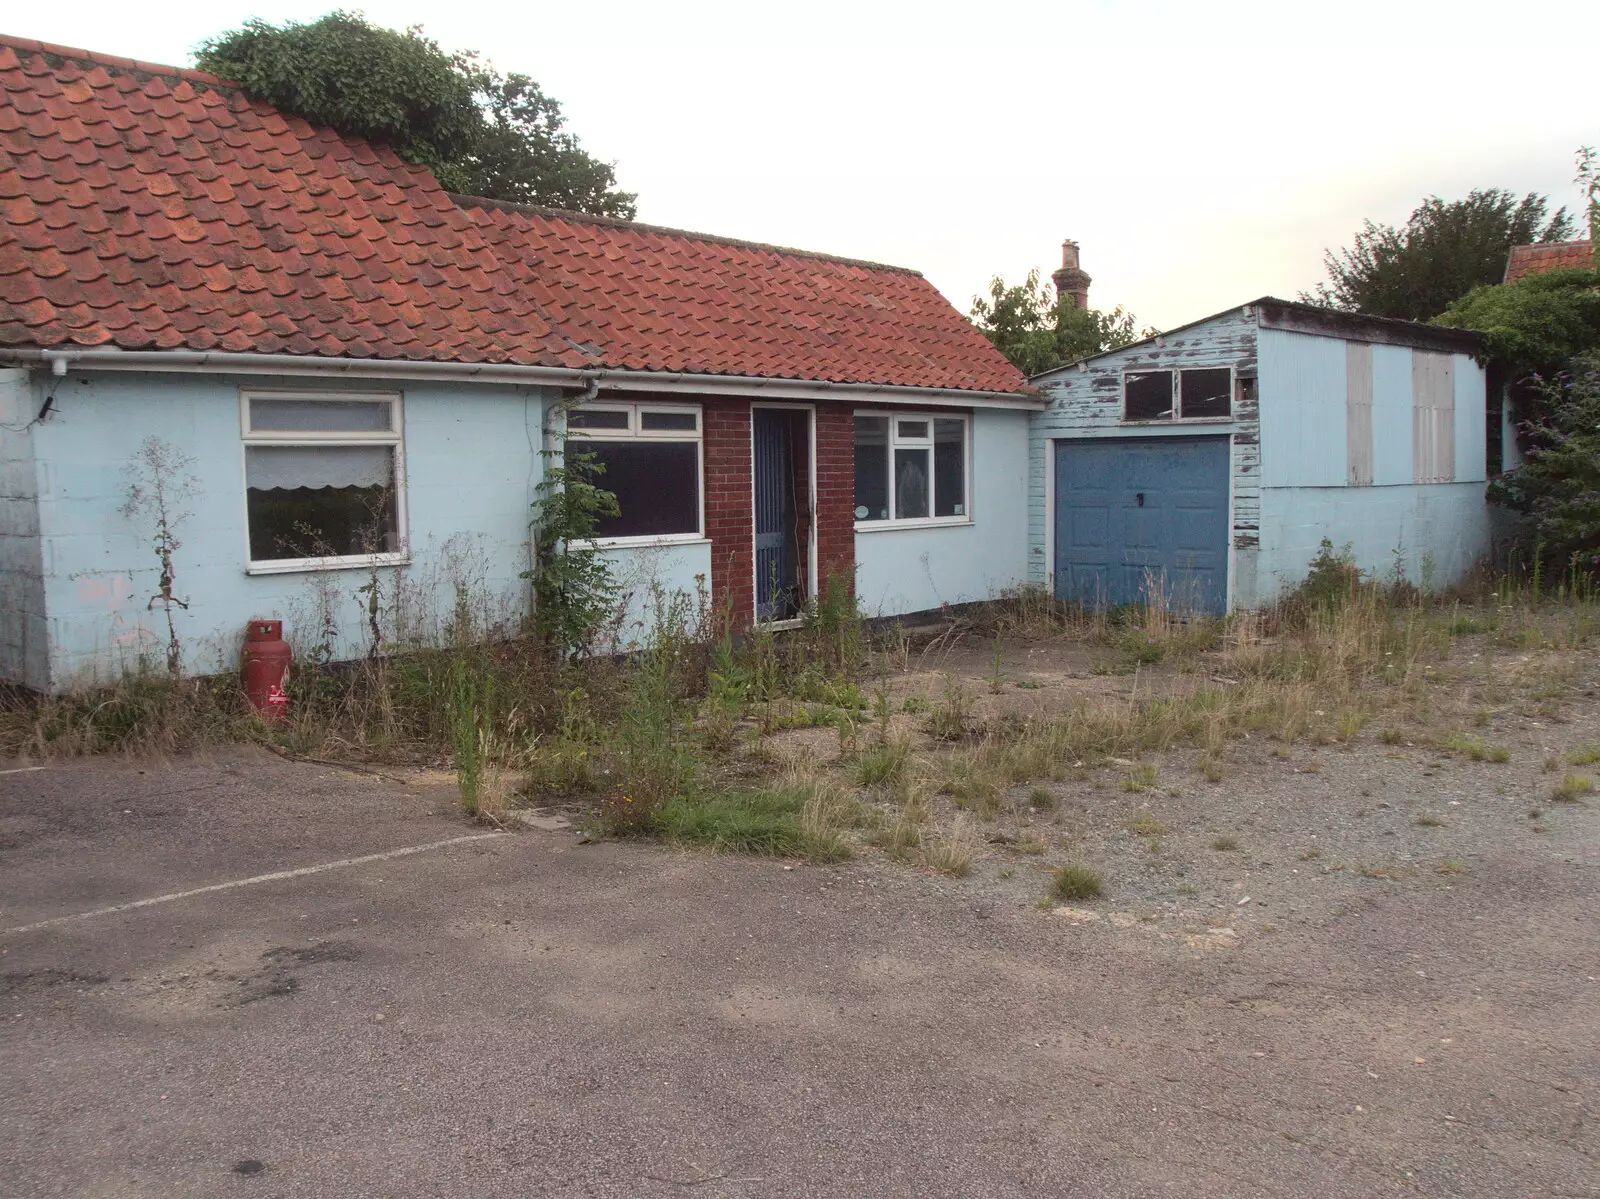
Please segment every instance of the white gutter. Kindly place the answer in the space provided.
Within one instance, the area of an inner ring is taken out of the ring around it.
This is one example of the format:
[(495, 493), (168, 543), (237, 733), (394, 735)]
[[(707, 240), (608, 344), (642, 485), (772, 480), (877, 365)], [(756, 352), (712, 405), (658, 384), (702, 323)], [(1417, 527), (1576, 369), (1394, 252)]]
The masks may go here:
[(144, 372), (261, 374), (378, 379), (476, 382), (624, 391), (678, 392), (714, 396), (751, 396), (802, 401), (831, 400), (862, 403), (894, 403), (933, 407), (980, 407), (1043, 410), (1046, 400), (1016, 393), (648, 371), (366, 359), (345, 359), (291, 355), (178, 350), (164, 351), (128, 351), (102, 348), (62, 350), (0, 347), (0, 359), (44, 364), (59, 378), (70, 369)]

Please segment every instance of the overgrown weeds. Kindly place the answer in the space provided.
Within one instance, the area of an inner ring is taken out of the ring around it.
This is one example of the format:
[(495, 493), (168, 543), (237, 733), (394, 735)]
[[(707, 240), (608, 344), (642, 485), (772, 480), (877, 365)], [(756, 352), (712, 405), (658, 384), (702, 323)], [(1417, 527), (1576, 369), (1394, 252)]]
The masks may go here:
[(1594, 776), (1584, 773), (1569, 773), (1552, 790), (1551, 798), (1554, 803), (1575, 804), (1581, 802), (1582, 797), (1594, 793), (1598, 787)]
[(1077, 863), (1069, 863), (1056, 869), (1051, 876), (1050, 893), (1053, 898), (1060, 901), (1080, 901), (1099, 898), (1103, 893), (1103, 881), (1099, 872), (1085, 865)]
[(952, 823), (942, 831), (923, 831), (921, 842), (922, 857), (927, 866), (937, 871), (959, 877), (970, 874), (974, 860), (981, 844), (981, 839), (976, 828), (965, 814), (958, 814)]
[[(1558, 707), (1577, 674), (1545, 667), (1600, 633), (1594, 600), (1577, 589), (1552, 595), (1506, 580), (1443, 599), (1345, 572), (1336, 553), (1310, 586), (1274, 611), (1217, 619), (1182, 614), (1154, 587), (1151, 601), (1119, 613), (1083, 613), (1029, 592), (991, 610), (995, 634), (1081, 638), (1137, 668), (1131, 686), (1117, 683), (1055, 708), (1007, 683), (999, 640), (983, 667), (999, 697), (974, 696), (982, 682), (947, 673), (938, 698), (894, 697), (888, 676), (909, 658), (902, 633), (875, 651), (844, 578), (831, 581), (795, 632), (754, 629), (741, 639), (707, 613), (703, 595), (651, 593), (652, 622), (630, 655), (576, 661), (542, 652), (534, 639), (491, 639), (467, 616), (447, 647), (385, 652), (360, 662), (297, 668), (289, 722), (269, 727), (246, 710), (233, 679), (171, 680), (156, 661), (96, 693), (48, 699), (16, 698), (0, 712), (0, 747), (29, 758), (113, 750), (164, 754), (238, 739), (268, 742), (301, 754), (454, 764), (464, 813), (492, 821), (520, 797), (586, 806), (591, 829), (727, 850), (833, 862), (867, 839), (891, 856), (955, 874), (972, 869), (982, 821), (1053, 811), (1061, 797), (1048, 785), (1120, 764), (1130, 793), (1160, 790), (1155, 756), (1180, 747), (1197, 750), (1194, 770), (1217, 783), (1231, 744), (1250, 736), (1288, 757), (1292, 743), (1352, 744), (1373, 724), (1385, 744), (1429, 746), (1483, 762), (1510, 756), (1464, 726), (1485, 729), (1507, 696)], [(793, 748), (781, 729), (836, 728), (839, 759), (812, 734), (804, 770), (784, 761)], [(1600, 762), (1600, 750), (1588, 746), (1546, 763), (1551, 771)], [(1167, 829), (1146, 812), (1127, 825), (1151, 847)], [(1556, 802), (1574, 802), (1591, 792), (1570, 776), (1556, 790)], [(1483, 665), (1466, 667), (1450, 646), (1466, 636)]]

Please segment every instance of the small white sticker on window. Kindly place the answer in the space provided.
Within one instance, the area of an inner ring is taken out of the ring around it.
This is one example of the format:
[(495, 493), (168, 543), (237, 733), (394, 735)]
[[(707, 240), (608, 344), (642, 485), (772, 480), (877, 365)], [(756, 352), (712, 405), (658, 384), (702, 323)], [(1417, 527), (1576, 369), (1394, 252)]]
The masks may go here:
[(865, 505), (858, 505), (854, 510), (855, 519), (864, 519), (868, 518), (870, 511), (869, 507)]
[(964, 516), (964, 505), (958, 503), (958, 504), (953, 505), (953, 514), (956, 516)]

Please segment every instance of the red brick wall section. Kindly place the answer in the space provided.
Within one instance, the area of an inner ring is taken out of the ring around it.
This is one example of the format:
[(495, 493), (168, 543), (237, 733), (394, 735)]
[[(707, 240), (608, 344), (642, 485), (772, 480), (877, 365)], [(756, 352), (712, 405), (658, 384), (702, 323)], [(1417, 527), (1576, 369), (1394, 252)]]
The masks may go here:
[(730, 617), (733, 630), (747, 628), (754, 620), (754, 582), (751, 435), (750, 403), (746, 400), (708, 398), (703, 402), (706, 534), (711, 542), (712, 573), (710, 594), (718, 623)]
[(816, 409), (817, 480), (817, 556), (819, 572), (819, 594), (824, 593), (829, 578), (843, 572), (853, 590), (855, 561), (854, 507), (854, 462), (853, 405), (822, 403)]

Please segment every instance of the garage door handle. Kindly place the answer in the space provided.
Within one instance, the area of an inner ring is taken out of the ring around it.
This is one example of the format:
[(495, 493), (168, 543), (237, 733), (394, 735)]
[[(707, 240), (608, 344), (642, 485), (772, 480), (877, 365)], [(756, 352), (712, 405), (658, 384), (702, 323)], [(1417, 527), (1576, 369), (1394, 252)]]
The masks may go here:
[(1145, 498), (1145, 493), (1141, 492), (1136, 493), (1136, 500), (1137, 506), (1142, 508), (1144, 506)]

